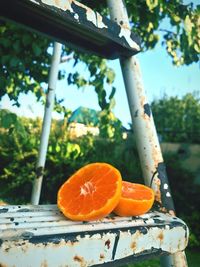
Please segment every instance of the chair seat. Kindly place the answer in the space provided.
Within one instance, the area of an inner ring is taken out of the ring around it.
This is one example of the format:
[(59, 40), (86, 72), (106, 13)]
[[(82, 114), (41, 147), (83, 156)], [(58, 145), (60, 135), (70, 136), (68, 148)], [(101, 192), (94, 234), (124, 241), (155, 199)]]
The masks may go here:
[(40, 266), (56, 267), (57, 266), (94, 266), (107, 263), (115, 266), (142, 258), (155, 255), (173, 253), (184, 250), (188, 241), (188, 229), (185, 223), (178, 218), (159, 212), (152, 212), (136, 217), (122, 217), (111, 215), (99, 221), (85, 222), (76, 222), (66, 219), (58, 209), (56, 205), (40, 205), (36, 206), (31, 205), (21, 206), (0, 206), (0, 266), (13, 266), (18, 267), (31, 266), (35, 267)]

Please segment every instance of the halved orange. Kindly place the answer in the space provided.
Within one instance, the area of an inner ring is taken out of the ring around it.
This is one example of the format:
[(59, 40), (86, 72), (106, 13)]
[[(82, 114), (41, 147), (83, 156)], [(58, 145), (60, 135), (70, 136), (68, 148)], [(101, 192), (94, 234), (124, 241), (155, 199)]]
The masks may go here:
[(110, 213), (115, 207), (119, 201), (121, 195), (122, 181), (121, 175), (119, 171), (111, 165), (106, 163), (92, 163), (85, 166), (80, 169), (69, 178), (61, 187), (58, 192), (57, 203), (59, 208), (65, 216), (73, 220), (78, 220), (87, 221), (100, 219), (104, 217)]
[(116, 207), (113, 211), (115, 213), (120, 216), (134, 216), (141, 215), (145, 213), (150, 210), (153, 204), (154, 200), (154, 193), (152, 189), (144, 185), (140, 184), (132, 183), (124, 181), (122, 183), (122, 194), (118, 204)]

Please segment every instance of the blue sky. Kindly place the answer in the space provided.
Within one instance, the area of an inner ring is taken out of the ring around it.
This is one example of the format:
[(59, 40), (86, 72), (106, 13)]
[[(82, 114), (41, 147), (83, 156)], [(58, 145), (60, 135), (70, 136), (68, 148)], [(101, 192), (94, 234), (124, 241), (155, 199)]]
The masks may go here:
[[(200, 65), (197, 63), (188, 66), (176, 67), (172, 65), (171, 59), (167, 54), (164, 47), (159, 44), (154, 49), (137, 55), (140, 63), (142, 74), (144, 87), (145, 89), (150, 103), (155, 99), (163, 98), (164, 94), (171, 96), (176, 96), (180, 97), (189, 92), (200, 91)], [(68, 86), (66, 80), (57, 82), (57, 94), (58, 98), (64, 98), (64, 105), (69, 109), (74, 110), (80, 106), (82, 106), (99, 110), (97, 96), (93, 89), (89, 87), (84, 89), (77, 89), (76, 86)], [(127, 126), (131, 120), (124, 86), (120, 68), (119, 60), (109, 61), (109, 65), (116, 71), (116, 78), (114, 84), (117, 90), (115, 95), (116, 105), (114, 109), (115, 115), (122, 121), (124, 126)], [(21, 104), (21, 108), (13, 107), (7, 96), (4, 97), (0, 103), (0, 108), (7, 108), (20, 115), (32, 117), (41, 116), (43, 118), (44, 108), (40, 103), (36, 103), (34, 96), (30, 93), (27, 95), (21, 95), (20, 100)], [(72, 68), (73, 62), (65, 63), (65, 70), (70, 72)], [(80, 73), (84, 73), (84, 66), (80, 66), (79, 69)], [(60, 118), (60, 115), (53, 113), (53, 118)], [(197, 0), (192, 2), (196, 4)], [(183, 2), (191, 2), (186, 0)]]
[[(187, 66), (177, 67), (173, 66), (171, 60), (164, 49), (159, 45), (153, 50), (149, 51), (137, 55), (138, 60), (139, 58), (143, 79), (144, 86), (150, 103), (153, 99), (159, 99), (165, 94), (169, 96), (178, 96), (180, 97), (189, 92), (200, 91), (200, 73), (199, 64), (194, 64)], [(57, 83), (57, 96), (65, 99), (64, 103), (67, 108), (73, 110), (81, 106), (87, 107), (99, 110), (97, 96), (92, 88), (78, 89), (74, 86), (68, 86), (66, 79)], [(117, 90), (115, 95), (116, 105), (114, 109), (115, 115), (122, 121), (125, 127), (131, 120), (126, 95), (120, 68), (119, 60), (109, 61), (109, 65), (116, 71), (116, 78), (114, 84)], [(11, 102), (9, 101), (8, 97), (4, 97), (0, 105), (3, 108), (8, 108), (20, 115), (24, 115), (32, 117), (43, 116), (43, 106), (35, 101), (33, 95), (29, 94), (20, 96), (21, 107), (20, 109), (13, 107)], [(65, 65), (66, 71), (72, 69), (72, 62)], [(61, 117), (54, 113), (53, 116), (56, 118)], [(80, 71), (84, 71), (84, 66), (80, 67)]]

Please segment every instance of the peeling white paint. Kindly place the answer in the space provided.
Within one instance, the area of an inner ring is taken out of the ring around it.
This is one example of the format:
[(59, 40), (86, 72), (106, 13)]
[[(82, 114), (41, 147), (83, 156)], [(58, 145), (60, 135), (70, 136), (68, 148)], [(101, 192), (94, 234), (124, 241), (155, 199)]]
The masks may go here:
[(42, 0), (43, 3), (48, 5), (56, 7), (62, 9), (63, 11), (67, 11), (67, 10), (74, 14), (74, 17), (77, 21), (79, 18), (78, 14), (74, 12), (73, 8), (71, 6), (72, 2), (74, 2), (74, 4), (84, 9), (85, 9), (86, 15), (87, 20), (93, 23), (96, 27), (101, 28), (109, 28), (103, 23), (103, 19), (102, 16), (98, 13), (89, 8), (77, 1), (69, 0), (71, 1), (63, 0)]
[(120, 38), (123, 37), (125, 38), (131, 48), (138, 50), (140, 50), (140, 48), (131, 38), (131, 31), (129, 29), (125, 28), (121, 28), (121, 30), (119, 36)]
[(171, 196), (170, 192), (167, 192), (166, 195), (166, 197), (171, 197)]
[(108, 28), (103, 22), (103, 17), (98, 13), (96, 13), (97, 19), (97, 25), (95, 25), (99, 28)]
[[(98, 12), (94, 11), (90, 8), (75, 0), (41, 0), (42, 3), (49, 6), (53, 8), (54, 7), (59, 9), (63, 11), (69, 11), (74, 18), (78, 23), (80, 23), (80, 19), (83, 14), (83, 18), (85, 21), (85, 23), (90, 22), (98, 29), (108, 29), (109, 27), (109, 20), (104, 22), (103, 18)], [(129, 50), (131, 50), (131, 48), (135, 50), (140, 51), (140, 47), (139, 46), (136, 42), (132, 40), (131, 35), (131, 30), (128, 28), (123, 27), (119, 25), (118, 25), (120, 32), (119, 36), (117, 33), (113, 33), (115, 39), (116, 39), (116, 43), (120, 43), (120, 45)], [(35, 1), (36, 0), (28, 0), (31, 1), (40, 5), (40, 3)], [(124, 37), (126, 41), (126, 43), (123, 42), (123, 40), (119, 40), (123, 37)], [(79, 14), (78, 7), (80, 7), (80, 12)]]
[(91, 9), (89, 8), (77, 1), (74, 1), (74, 3), (78, 6), (79, 6), (84, 9), (85, 9), (87, 20), (91, 22), (97, 27), (101, 29), (102, 28), (108, 28), (107, 25), (104, 24), (102, 20), (102, 16), (97, 12), (95, 12)]
[[(4, 206), (0, 207), (0, 239), (3, 241), (0, 249), (0, 264), (7, 266), (14, 266), (18, 267), (25, 266), (33, 267), (38, 266), (46, 266), (50, 267), (61, 266), (71, 266), (75, 267), (90, 266), (107, 262), (111, 262), (117, 259), (122, 259), (128, 256), (135, 255), (147, 250), (151, 253), (151, 248), (160, 249), (172, 253), (182, 250), (187, 245), (188, 237), (188, 230), (184, 223), (179, 219), (170, 215), (157, 212), (151, 212), (134, 218), (130, 217), (109, 216), (101, 220), (86, 223), (80, 222), (76, 222), (66, 219), (59, 211), (56, 205), (44, 205), (34, 206), (28, 205), (26, 206)], [(34, 237), (34, 243), (28, 240), (24, 240), (25, 237)], [(174, 222), (179, 223), (179, 225), (175, 227)], [(18, 225), (14, 224), (18, 221)], [(52, 236), (50, 240), (48, 238)]]
[(168, 184), (166, 182), (163, 187), (166, 191), (168, 188)]
[(32, 2), (38, 5), (40, 4), (38, 2), (34, 0), (29, 0)]
[(77, 20), (79, 20), (79, 16), (76, 12), (74, 15), (74, 18)]
[(65, 11), (68, 10), (71, 12), (73, 12), (73, 9), (71, 7), (72, 0), (42, 0), (42, 4), (43, 3), (47, 5), (53, 6), (61, 9)]

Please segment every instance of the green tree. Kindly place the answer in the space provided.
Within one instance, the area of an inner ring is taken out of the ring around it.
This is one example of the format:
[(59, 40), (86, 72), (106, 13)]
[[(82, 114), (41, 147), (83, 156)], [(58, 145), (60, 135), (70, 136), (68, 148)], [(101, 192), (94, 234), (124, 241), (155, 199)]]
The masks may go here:
[(200, 131), (199, 127), (200, 123), (200, 99), (198, 94), (194, 94), (188, 93), (181, 100), (177, 97), (170, 97), (164, 96), (163, 99), (158, 100), (154, 100), (151, 105), (158, 133), (160, 133), (164, 141), (169, 142), (183, 142), (196, 143), (200, 143)]
[[(192, 4), (184, 5), (183, 1), (175, 0), (170, 1), (164, 0), (138, 0), (134, 1), (130, 0), (126, 0), (132, 30), (141, 37), (143, 51), (154, 48), (160, 37), (163, 45), (171, 57), (174, 64), (178, 65), (185, 64), (190, 64), (198, 61), (198, 53), (200, 52), (199, 33), (200, 29), (199, 24), (199, 7)], [(42, 84), (47, 82), (48, 73), (50, 65), (50, 58), (52, 49), (52, 40), (11, 23), (0, 21), (0, 98), (6, 94), (19, 105), (18, 100), (20, 93), (26, 93), (31, 90), (36, 96), (38, 101), (42, 100), (46, 92)], [(59, 78), (67, 78), (68, 84), (76, 84), (78, 88), (86, 86), (92, 86), (97, 93), (99, 105), (104, 112), (104, 119), (102, 116), (102, 121), (107, 121), (114, 104), (115, 89), (112, 85), (115, 77), (113, 70), (109, 68), (105, 59), (76, 52), (73, 52), (69, 49), (63, 47), (63, 55), (69, 55), (74, 61), (74, 66), (84, 63), (88, 72), (88, 80), (78, 72), (76, 67), (70, 73), (66, 73), (62, 68), (60, 72)], [(106, 1), (95, 1), (85, 0), (80, 1), (103, 14), (107, 15)], [(62, 105), (62, 100), (56, 99), (56, 109), (61, 112), (66, 110)], [(168, 21), (168, 24), (163, 24), (163, 21)], [(168, 25), (167, 28), (162, 25)]]
[[(133, 0), (125, 0), (129, 16), (133, 31), (141, 37), (143, 51), (154, 48), (161, 37), (162, 39), (162, 43), (171, 57), (174, 64), (179, 65), (186, 64), (186, 65), (199, 61), (198, 55), (200, 52), (200, 44), (199, 40), (200, 32), (200, 5), (194, 6), (193, 2), (188, 4), (184, 4), (185, 1), (181, 0), (139, 0), (131, 1)], [(98, 10), (106, 9), (106, 1), (97, 1), (86, 0), (81, 2), (83, 2)], [(163, 21), (167, 22), (164, 27)]]

